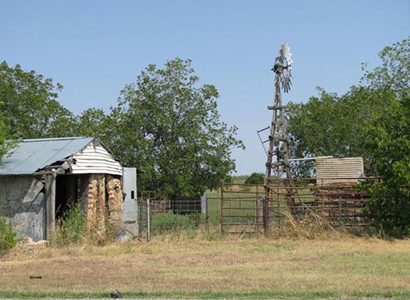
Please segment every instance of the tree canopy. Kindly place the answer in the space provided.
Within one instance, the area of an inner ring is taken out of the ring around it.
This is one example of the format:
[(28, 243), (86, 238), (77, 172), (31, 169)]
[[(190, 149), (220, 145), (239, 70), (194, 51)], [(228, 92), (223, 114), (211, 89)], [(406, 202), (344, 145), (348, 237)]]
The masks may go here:
[(123, 89), (117, 106), (113, 109), (110, 117), (112, 124), (111, 130), (114, 134), (108, 142), (115, 153), (125, 164), (137, 166), (142, 173), (139, 177), (140, 185), (171, 197), (197, 195), (202, 193), (208, 188), (216, 188), (223, 181), (228, 178), (228, 174), (235, 169), (235, 164), (231, 157), (231, 150), (235, 147), (243, 147), (242, 142), (236, 138), (237, 127), (230, 127), (221, 121), (217, 106), (218, 90), (212, 85), (206, 84), (198, 87), (198, 79), (191, 66), (191, 61), (177, 58), (166, 63), (163, 69), (150, 64), (138, 77), (135, 83), (129, 84)]
[(230, 127), (221, 121), (217, 106), (218, 90), (212, 85), (200, 85), (189, 60), (176, 59), (167, 62), (163, 70), (150, 64), (138, 77), (135, 83), (129, 84), (122, 90), (118, 103), (108, 114), (98, 108), (89, 108), (77, 117), (58, 102), (58, 93), (63, 87), (59, 84), (54, 84), (52, 80), (32, 71), (25, 71), (18, 65), (11, 67), (5, 62), (0, 64), (0, 109), (0, 156), (7, 152), (6, 139), (71, 136), (80, 135), (100, 137), (103, 141), (125, 165), (137, 166), (140, 171), (139, 184), (141, 188), (155, 190), (161, 194), (172, 197), (179, 196), (197, 195), (209, 188), (215, 188), (223, 181), (228, 179), (229, 173), (235, 169), (235, 164), (230, 155), (233, 147), (243, 147), (242, 142), (236, 138), (237, 127)]
[(5, 62), (0, 63), (0, 108), (7, 133), (10, 138), (33, 138), (46, 137), (71, 136), (70, 128), (74, 128), (74, 115), (60, 104), (57, 99), (58, 93), (63, 87), (59, 84), (54, 85), (52, 80), (36, 73), (35, 71), (25, 71), (18, 65), (11, 67)]
[(263, 173), (253, 172), (252, 174), (247, 177), (244, 183), (247, 184), (263, 184), (264, 182), (265, 175)]
[[(352, 87), (349, 92), (341, 96), (320, 90), (318, 97), (311, 97), (307, 103), (301, 104), (290, 104), (289, 121), (289, 129), (294, 142), (291, 150), (294, 156), (299, 157), (330, 155), (338, 157), (361, 156), (365, 158), (365, 170), (367, 175), (380, 176), (384, 179), (371, 187), (372, 197), (367, 206), (367, 211), (381, 231), (393, 235), (401, 235), (410, 234), (410, 176), (410, 113), (410, 86), (410, 37), (402, 41), (386, 47), (379, 54), (382, 64), (372, 70), (366, 71), (362, 81), (362, 85)], [(293, 173), (303, 176), (312, 172), (311, 166), (298, 165)]]
[(380, 59), (382, 60), (382, 64), (376, 67), (372, 70), (368, 70), (364, 64), (363, 68), (365, 73), (362, 79), (362, 82), (367, 85), (377, 88), (382, 88), (391, 90), (399, 96), (403, 91), (407, 91), (410, 87), (410, 37), (407, 38), (390, 46), (386, 46), (379, 54)]
[(3, 156), (6, 154), (9, 148), (9, 146), (7, 143), (8, 137), (9, 137), (7, 128), (3, 120), (4, 120), (4, 118), (0, 113), (0, 164), (1, 166)]
[(403, 96), (398, 103), (392, 107), (388, 115), (378, 119), (378, 126), (373, 126), (368, 129), (368, 134), (372, 137), (366, 140), (368, 149), (372, 149), (375, 163), (378, 173), (384, 180), (372, 186), (370, 190), (373, 196), (367, 207), (369, 215), (373, 217), (378, 227), (385, 233), (396, 236), (410, 235), (410, 129), (410, 93)]
[[(289, 129), (293, 140), (292, 153), (295, 158), (315, 156), (333, 156), (338, 157), (361, 156), (365, 157), (365, 165), (368, 172), (374, 175), (377, 173), (374, 163), (373, 152), (368, 150), (364, 142), (369, 136), (366, 128), (372, 125), (389, 112), (394, 105), (397, 105), (398, 100), (393, 92), (387, 89), (367, 87), (353, 87), (349, 92), (344, 95), (340, 96), (321, 90), (318, 97), (311, 97), (307, 103), (294, 104), (290, 104), (289, 123)], [(300, 174), (305, 176), (311, 170), (293, 170), (295, 174)]]

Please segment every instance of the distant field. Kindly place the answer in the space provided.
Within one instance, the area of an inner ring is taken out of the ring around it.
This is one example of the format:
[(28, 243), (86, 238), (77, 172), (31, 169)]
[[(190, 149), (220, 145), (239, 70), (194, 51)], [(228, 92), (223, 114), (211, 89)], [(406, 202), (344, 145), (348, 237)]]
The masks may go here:
[[(46, 249), (35, 252), (26, 252), (20, 249), (3, 256), (0, 261), (0, 297), (109, 297), (110, 293), (117, 289), (125, 296), (131, 297), (204, 298), (289, 298), (293, 297), (306, 299), (348, 296), (376, 296), (401, 298), (406, 299), (410, 298), (410, 240), (396, 241), (388, 241), (372, 239), (344, 238), (336, 240), (293, 240), (241, 239), (228, 236), (211, 241), (203, 240), (207, 237), (197, 237), (193, 240), (181, 235), (156, 237), (151, 243), (139, 242), (130, 242), (102, 247), (70, 247), (62, 249)], [(41, 279), (29, 279), (30, 275), (41, 276)]]

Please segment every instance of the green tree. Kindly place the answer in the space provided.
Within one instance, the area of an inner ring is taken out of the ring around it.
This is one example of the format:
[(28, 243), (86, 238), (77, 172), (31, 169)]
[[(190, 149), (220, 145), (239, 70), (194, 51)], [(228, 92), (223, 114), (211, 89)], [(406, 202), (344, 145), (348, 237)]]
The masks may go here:
[(113, 126), (111, 124), (111, 120), (110, 115), (105, 114), (102, 109), (95, 108), (91, 108), (86, 110), (80, 115), (76, 117), (76, 124), (75, 134), (79, 136), (88, 136), (97, 137), (104, 141), (110, 140), (113, 136), (119, 134), (112, 131)]
[(245, 184), (263, 184), (264, 182), (265, 175), (262, 173), (254, 172), (245, 180)]
[(217, 108), (217, 102), (218, 92), (213, 85), (207, 85), (198, 86), (198, 79), (191, 66), (191, 61), (177, 58), (166, 63), (165, 68), (160, 69), (153, 65), (149, 65), (138, 77), (136, 82), (128, 85), (122, 90), (118, 105), (111, 113), (112, 127), (112, 136), (105, 141), (119, 158), (127, 165), (137, 166), (142, 172), (139, 178), (139, 185), (144, 188), (155, 190), (159, 193), (170, 197), (199, 195), (208, 188), (216, 188), (235, 168), (235, 162), (230, 158), (231, 150), (235, 147), (243, 147), (242, 143), (236, 137), (237, 127), (229, 127), (221, 121)]
[(372, 197), (367, 206), (368, 211), (381, 231), (389, 235), (398, 236), (410, 235), (410, 118), (410, 37), (386, 47), (379, 53), (382, 64), (371, 71), (366, 71), (363, 81), (373, 88), (383, 89), (392, 91), (397, 96), (397, 101), (391, 105), (391, 110), (382, 116), (368, 128), (367, 133), (369, 137), (366, 141), (367, 150), (372, 153), (377, 173), (382, 177), (382, 181), (371, 187)]
[(0, 166), (2, 163), (2, 159), (3, 157), (7, 152), (11, 146), (10, 142), (8, 142), (9, 136), (7, 128), (3, 120), (3, 117), (0, 113)]
[(372, 197), (371, 201), (367, 204), (367, 210), (370, 216), (372, 216), (376, 224), (381, 231), (389, 235), (398, 236), (410, 235), (410, 125), (410, 92), (393, 106), (390, 112), (380, 118), (375, 126), (369, 128), (368, 133), (371, 138), (367, 139), (366, 145), (373, 154), (378, 172), (382, 177), (382, 181), (376, 184), (371, 187)]
[[(289, 129), (293, 139), (292, 150), (292, 156), (297, 158), (315, 156), (331, 156), (340, 157), (363, 156), (365, 160), (365, 167), (368, 172), (375, 174), (374, 158), (371, 151), (365, 147), (364, 141), (368, 138), (367, 128), (373, 124), (389, 111), (398, 101), (394, 93), (388, 89), (374, 89), (370, 87), (354, 87), (342, 97), (320, 90), (319, 97), (311, 97), (306, 104), (290, 104), (289, 123)], [(303, 165), (298, 165), (298, 169), (293, 169), (294, 173), (303, 177), (310, 176), (312, 165), (307, 163), (307, 168)]]
[[(366, 71), (362, 81), (365, 85), (351, 88), (345, 95), (339, 96), (321, 91), (319, 97), (313, 97), (305, 104), (290, 104), (289, 127), (294, 139), (293, 154), (298, 157), (327, 155), (340, 156), (363, 156), (365, 160), (365, 169), (368, 174), (382, 176), (382, 181), (370, 187), (372, 197), (366, 207), (369, 215), (373, 217), (376, 225), (384, 232), (390, 235), (401, 236), (410, 234), (410, 132), (410, 87), (410, 39), (408, 38), (400, 42), (384, 48), (379, 55), (382, 60), (382, 64), (370, 71)], [(307, 171), (300, 167), (298, 171)]]
[(396, 93), (396, 95), (400, 95), (402, 92), (406, 92), (410, 87), (410, 37), (407, 38), (390, 46), (385, 47), (379, 54), (379, 56), (383, 63), (372, 70), (367, 70), (365, 64), (363, 67), (365, 74), (362, 79), (362, 82), (374, 88), (378, 88), (389, 89)]
[(52, 80), (36, 73), (35, 71), (23, 71), (19, 65), (11, 68), (6, 62), (0, 63), (0, 100), (0, 110), (3, 115), (4, 124), (6, 125), (9, 135), (14, 138), (33, 138), (46, 137), (67, 136), (71, 135), (74, 127), (74, 117), (72, 113), (61, 105), (57, 100), (58, 93), (62, 88), (61, 84), (54, 85)]

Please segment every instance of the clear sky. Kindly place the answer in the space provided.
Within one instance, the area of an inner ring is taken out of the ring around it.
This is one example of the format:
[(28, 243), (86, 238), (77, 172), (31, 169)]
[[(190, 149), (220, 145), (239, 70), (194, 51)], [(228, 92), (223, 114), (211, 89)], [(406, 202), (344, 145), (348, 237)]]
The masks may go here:
[(59, 97), (61, 103), (76, 114), (88, 108), (97, 107), (108, 111), (110, 106), (115, 105), (121, 89), (127, 84), (134, 81), (141, 70), (149, 64), (163, 65), (166, 61), (177, 57), (191, 59), (201, 84), (208, 83), (214, 84), (220, 92), (219, 107), (224, 122), (239, 127), (239, 136), (248, 148), (244, 151), (234, 151), (233, 155), (237, 163), (238, 174), (248, 174), (254, 171), (263, 171), (266, 158), (255, 131), (269, 125), (271, 114), (266, 107), (273, 104), (273, 74), (270, 70), (281, 42), (288, 42), (294, 55), (293, 87), (290, 93), (284, 95), (284, 101), (306, 102), (319, 86), (331, 92), (344, 93), (353, 85), (358, 83), (362, 74), (361, 63), (367, 61), (371, 67), (379, 63), (377, 53), (385, 46), (401, 40), (410, 35), (410, 0), (260, 1), (224, 1), (220, 0), (160, 1), (98, 1), (0, 0), (0, 61), (6, 60), (10, 65), (20, 64), (25, 70), (33, 70), (62, 84), (64, 88)]

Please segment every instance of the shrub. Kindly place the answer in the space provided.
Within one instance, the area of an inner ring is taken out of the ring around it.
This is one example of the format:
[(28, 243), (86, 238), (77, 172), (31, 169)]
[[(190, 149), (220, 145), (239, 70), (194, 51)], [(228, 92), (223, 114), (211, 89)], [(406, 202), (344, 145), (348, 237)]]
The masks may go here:
[(192, 229), (199, 225), (198, 224), (200, 219), (197, 214), (189, 215), (181, 215), (170, 213), (159, 213), (154, 216), (152, 220), (152, 233), (165, 233), (176, 230), (185, 229)]
[(2, 217), (0, 217), (0, 250), (6, 250), (12, 248), (16, 245), (17, 241), (16, 238), (16, 234), (13, 229), (11, 225)]
[(399, 238), (403, 237), (410, 236), (410, 188), (399, 184), (395, 182), (397, 178), (392, 179), (388, 179), (383, 182), (377, 183), (370, 187), (370, 191), (372, 196), (370, 200), (366, 203), (365, 211), (367, 214), (373, 221), (380, 234)]
[(70, 241), (74, 243), (78, 242), (84, 234), (85, 230), (85, 217), (82, 211), (79, 203), (77, 203), (71, 208), (70, 208), (64, 216), (63, 226), (66, 238)]
[(264, 174), (260, 173), (254, 172), (245, 180), (245, 184), (263, 184), (264, 182)]

